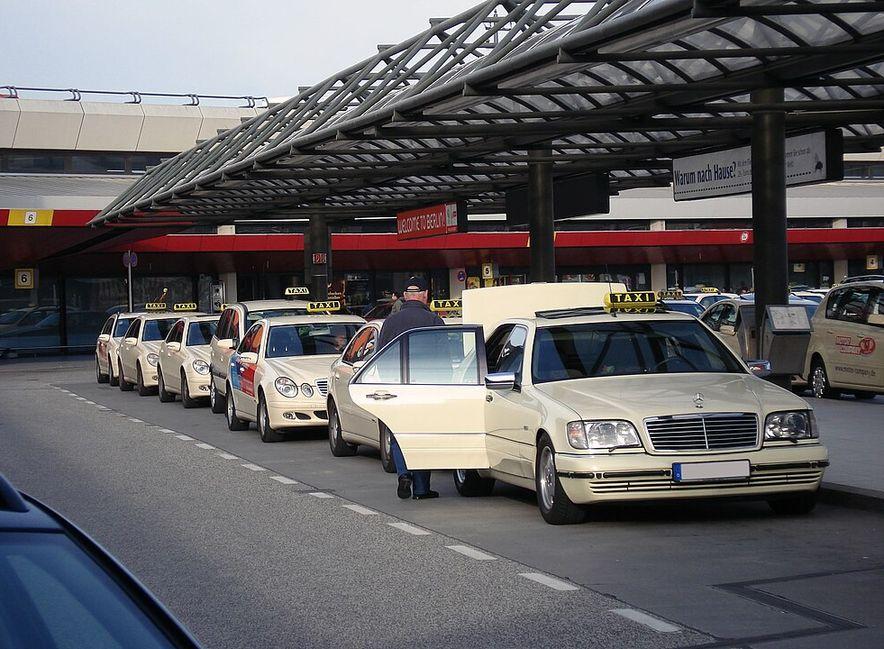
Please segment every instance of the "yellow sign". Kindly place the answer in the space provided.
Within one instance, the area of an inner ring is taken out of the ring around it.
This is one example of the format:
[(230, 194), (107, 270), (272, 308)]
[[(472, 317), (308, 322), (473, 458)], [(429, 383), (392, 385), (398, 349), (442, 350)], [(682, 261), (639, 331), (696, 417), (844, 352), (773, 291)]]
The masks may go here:
[(195, 303), (177, 303), (173, 305), (173, 311), (196, 311), (199, 306)]
[(881, 258), (877, 255), (867, 255), (866, 260), (866, 270), (879, 270), (881, 265)]
[(715, 287), (703, 287), (699, 289), (701, 293), (720, 293), (719, 289)]
[(287, 287), (284, 292), (285, 297), (300, 296), (309, 296), (309, 291), (308, 287)]
[(33, 289), (35, 286), (34, 278), (35, 276), (35, 272), (33, 268), (18, 268), (14, 270), (15, 278), (14, 285), (16, 289)]
[(435, 312), (442, 311), (462, 310), (462, 301), (459, 299), (446, 299), (444, 300), (433, 300), (430, 304), (430, 309)]
[(307, 312), (312, 313), (332, 311), (337, 311), (341, 309), (341, 302), (337, 300), (329, 300), (323, 301), (309, 302), (307, 306)]
[(145, 303), (145, 311), (164, 311), (168, 310), (168, 306), (164, 303)]
[(52, 226), (54, 210), (10, 209), (7, 222), (7, 226)]
[(483, 279), (489, 279), (493, 278), (493, 263), (482, 263), (482, 275)]
[(679, 300), (683, 299), (683, 292), (679, 289), (673, 290), (662, 290), (657, 293), (657, 298), (663, 300), (661, 299)]
[(639, 292), (609, 293), (604, 298), (604, 305), (607, 310), (614, 311), (647, 312), (655, 310), (657, 305), (657, 297), (653, 291), (641, 291)]

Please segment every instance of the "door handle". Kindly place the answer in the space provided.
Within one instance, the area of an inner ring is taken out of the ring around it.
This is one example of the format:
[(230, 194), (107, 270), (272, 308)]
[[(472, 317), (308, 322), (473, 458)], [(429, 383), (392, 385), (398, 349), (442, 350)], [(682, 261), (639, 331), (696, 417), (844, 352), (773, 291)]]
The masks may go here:
[(397, 395), (386, 392), (373, 392), (375, 393), (370, 393), (366, 395), (367, 398), (375, 400), (388, 400), (396, 397)]

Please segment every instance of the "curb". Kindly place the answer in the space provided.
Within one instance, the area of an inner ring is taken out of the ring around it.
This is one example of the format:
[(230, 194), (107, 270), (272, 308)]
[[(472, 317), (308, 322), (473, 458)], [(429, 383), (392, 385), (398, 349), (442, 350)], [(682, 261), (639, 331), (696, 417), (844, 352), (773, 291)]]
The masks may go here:
[(839, 484), (824, 482), (819, 490), (819, 501), (826, 503), (844, 507), (869, 511), (884, 512), (884, 492)]

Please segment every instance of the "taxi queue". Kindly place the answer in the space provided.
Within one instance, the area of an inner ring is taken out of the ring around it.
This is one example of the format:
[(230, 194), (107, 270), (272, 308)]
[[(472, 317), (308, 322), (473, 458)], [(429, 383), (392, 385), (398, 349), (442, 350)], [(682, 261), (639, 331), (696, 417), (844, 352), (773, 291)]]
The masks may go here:
[[(490, 496), (496, 480), (535, 491), (541, 516), (552, 525), (583, 521), (589, 504), (731, 496), (766, 499), (777, 514), (802, 514), (812, 510), (828, 459), (812, 409), (805, 400), (761, 378), (770, 365), (741, 358), (696, 316), (665, 308), (667, 295), (627, 291), (621, 283), (526, 284), (466, 290), (461, 301), (435, 301), (432, 307), (448, 315), (463, 315), (445, 326), (408, 331), (378, 350), (381, 322), (340, 314), (338, 301), (309, 301), (306, 288), (287, 288), (286, 299), (226, 304), (220, 317), (196, 313), (196, 304), (148, 304), (144, 313), (114, 313), (103, 326), (96, 347), (96, 379), (169, 402), (179, 395), (185, 408), (208, 402), (212, 413), (225, 414), (229, 430), (245, 430), (254, 421), (263, 442), (277, 442), (302, 426), (327, 426), (331, 453), (338, 458), (354, 455), (360, 444), (378, 449), (384, 471), (393, 472), (390, 439), (394, 434), (410, 469), (452, 469), (457, 491), (463, 496)], [(869, 325), (880, 327), (879, 311), (867, 306)], [(869, 297), (879, 301), (884, 284), (880, 281)], [(838, 389), (827, 374), (826, 382), (829, 397)], [(817, 315), (828, 313), (825, 296)]]

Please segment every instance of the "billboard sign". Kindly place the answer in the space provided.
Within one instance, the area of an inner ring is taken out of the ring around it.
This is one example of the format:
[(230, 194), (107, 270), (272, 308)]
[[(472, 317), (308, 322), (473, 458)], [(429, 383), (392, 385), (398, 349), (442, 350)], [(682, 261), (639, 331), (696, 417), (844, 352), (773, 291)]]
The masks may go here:
[(440, 235), (465, 231), (466, 212), (465, 203), (450, 202), (398, 213), (397, 218), (397, 240), (407, 240)]

